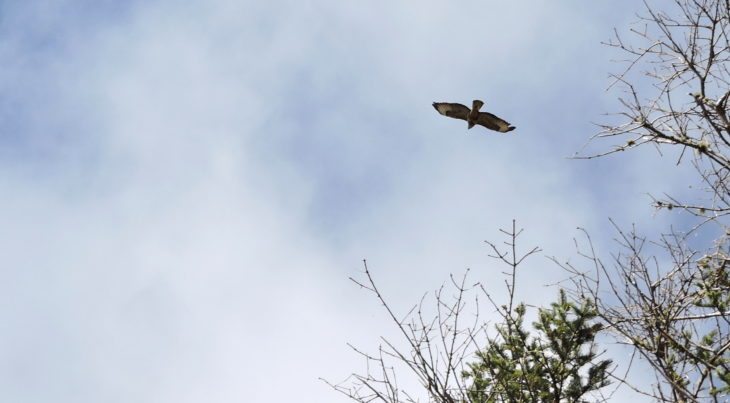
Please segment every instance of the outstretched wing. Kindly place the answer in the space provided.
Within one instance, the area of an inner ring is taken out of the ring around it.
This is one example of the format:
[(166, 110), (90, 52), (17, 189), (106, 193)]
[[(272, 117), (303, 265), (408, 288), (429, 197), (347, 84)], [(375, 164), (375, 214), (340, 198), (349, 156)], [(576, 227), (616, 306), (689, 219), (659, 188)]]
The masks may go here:
[(491, 130), (502, 132), (508, 132), (515, 129), (515, 127), (510, 125), (508, 122), (490, 113), (484, 112), (480, 112), (476, 123), (485, 127)]
[(467, 117), (470, 111), (470, 109), (464, 105), (457, 103), (440, 103), (434, 102), (433, 107), (441, 114), (445, 116), (458, 119), (467, 120)]

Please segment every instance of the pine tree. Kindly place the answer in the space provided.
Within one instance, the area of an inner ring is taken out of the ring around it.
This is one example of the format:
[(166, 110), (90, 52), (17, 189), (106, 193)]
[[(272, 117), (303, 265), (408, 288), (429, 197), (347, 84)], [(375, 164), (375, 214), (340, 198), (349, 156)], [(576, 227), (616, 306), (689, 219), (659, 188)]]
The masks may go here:
[(472, 379), (468, 394), (469, 400), (475, 403), (510, 402), (584, 402), (586, 395), (609, 384), (608, 375), (611, 360), (596, 361), (599, 354), (595, 351), (594, 338), (603, 326), (593, 321), (596, 316), (595, 308), (587, 301), (580, 305), (568, 301), (565, 292), (561, 290), (557, 301), (551, 304), (550, 308), (539, 310), (538, 321), (533, 324), (534, 332), (526, 331), (524, 325), (526, 308), (524, 304), (517, 305), (513, 312), (503, 314), (504, 322), (496, 326), (498, 336), (477, 354), (478, 360), (470, 365), (464, 376)]

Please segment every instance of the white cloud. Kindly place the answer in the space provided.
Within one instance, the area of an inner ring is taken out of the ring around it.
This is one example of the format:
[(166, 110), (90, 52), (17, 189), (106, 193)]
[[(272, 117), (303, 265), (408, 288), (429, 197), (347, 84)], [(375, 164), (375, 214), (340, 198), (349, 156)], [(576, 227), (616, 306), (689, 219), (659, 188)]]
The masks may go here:
[[(11, 325), (1, 336), (0, 397), (8, 401), (267, 401), (274, 400), (336, 401), (338, 397), (315, 378), (344, 376), (362, 363), (343, 346), (346, 341), (376, 343), (378, 335), (392, 332), (375, 302), (347, 282), (365, 256), (398, 308), (467, 267), (476, 269), (475, 278), (490, 278), (495, 272), (482, 239), (500, 240), (497, 230), (515, 218), (527, 229), (525, 246), (539, 244), (550, 254), (570, 254), (575, 226), (606, 227), (605, 214), (593, 207), (602, 191), (591, 188), (584, 164), (562, 159), (587, 134), (589, 114), (602, 112), (602, 105), (586, 106), (596, 88), (596, 62), (576, 54), (597, 48), (611, 23), (596, 24), (597, 11), (544, 2), (490, 7), (473, 1), (456, 8), (439, 2), (411, 7), (389, 3), (275, 2), (217, 2), (181, 6), (168, 2), (136, 5), (111, 25), (95, 27), (49, 56), (50, 65), (19, 64), (3, 73), (2, 82), (20, 113), (3, 119), (5, 129), (17, 127), (20, 134), (3, 143), (0, 210), (3, 269), (1, 322)], [(516, 135), (494, 135), (436, 116), (429, 103), (438, 100), (467, 101), (476, 96), (517, 125)], [(524, 278), (525, 296), (555, 278), (556, 268), (537, 257)], [(23, 41), (7, 40), (4, 54), (22, 58), (32, 51)], [(536, 298), (553, 298), (554, 289)]]

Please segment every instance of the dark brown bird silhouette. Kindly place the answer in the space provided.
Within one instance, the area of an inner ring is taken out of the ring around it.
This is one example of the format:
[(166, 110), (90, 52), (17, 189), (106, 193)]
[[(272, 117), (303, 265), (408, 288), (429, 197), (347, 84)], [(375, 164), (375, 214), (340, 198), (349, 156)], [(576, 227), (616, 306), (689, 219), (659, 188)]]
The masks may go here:
[(516, 128), (506, 121), (488, 112), (480, 112), (479, 109), (483, 106), (483, 102), (479, 100), (474, 100), (473, 105), (471, 109), (464, 105), (457, 103), (434, 102), (433, 106), (440, 114), (449, 117), (468, 121), (468, 129), (470, 129), (475, 125), (480, 125), (492, 130), (504, 133), (514, 130)]

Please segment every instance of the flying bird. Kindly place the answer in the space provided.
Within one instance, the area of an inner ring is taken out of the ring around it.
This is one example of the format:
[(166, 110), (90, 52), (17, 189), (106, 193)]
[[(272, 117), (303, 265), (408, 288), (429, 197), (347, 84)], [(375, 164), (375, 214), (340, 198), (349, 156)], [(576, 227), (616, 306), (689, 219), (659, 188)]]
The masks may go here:
[(485, 127), (488, 129), (504, 133), (514, 130), (516, 128), (506, 121), (488, 112), (480, 112), (479, 109), (483, 106), (483, 102), (475, 99), (471, 110), (467, 106), (457, 103), (452, 103), (434, 102), (433, 106), (440, 114), (449, 117), (468, 121), (468, 130), (477, 124)]

